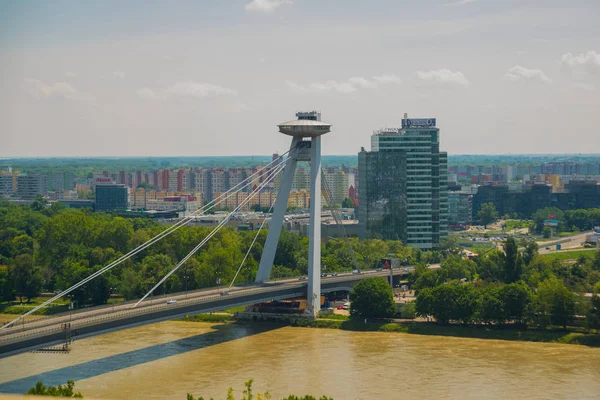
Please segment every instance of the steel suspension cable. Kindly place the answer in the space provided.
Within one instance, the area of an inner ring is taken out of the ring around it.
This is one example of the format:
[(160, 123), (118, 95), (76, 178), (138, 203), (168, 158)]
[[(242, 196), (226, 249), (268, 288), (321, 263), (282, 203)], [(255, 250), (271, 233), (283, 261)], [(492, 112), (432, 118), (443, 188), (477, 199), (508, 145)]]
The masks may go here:
[(328, 193), (328, 201), (331, 213), (333, 218), (336, 223), (342, 230), (343, 234), (343, 238), (348, 248), (356, 269), (360, 270), (354, 251), (349, 241), (347, 233), (344, 226), (339, 219), (339, 215), (335, 211), (332, 202), (332, 193), (328, 183), (325, 176), (323, 169), (321, 169), (321, 175), (322, 183), (324, 183), (325, 188)]
[[(133, 250), (122, 256), (71, 287), (63, 291), (41, 304), (35, 307), (26, 313), (0, 327), (0, 331), (32, 314), (42, 308), (47, 306), (62, 297), (66, 295), (87, 283), (118, 265), (162, 239), (190, 222), (194, 219), (195, 214), (184, 218)], [(207, 211), (213, 208), (224, 199), (227, 200), (238, 187), (245, 185), (255, 176), (262, 173), (262, 170), (259, 170), (213, 200), (205, 205), (194, 213), (202, 215)], [(290, 152), (290, 149), (276, 159), (267, 164), (264, 169), (279, 161)]]
[(170, 271), (148, 292), (132, 307), (135, 308), (174, 273), (206, 243), (220, 230), (237, 211), (247, 203), (248, 203), (255, 193), (259, 193), (272, 179), (284, 169), (286, 163), (282, 163), (269, 172), (270, 176), (255, 189), (250, 196), (245, 199), (214, 228), (195, 248), (191, 251)]
[[(229, 287), (230, 288), (232, 287), (237, 277), (241, 270), (241, 269), (249, 255), (259, 235), (259, 234), (263, 227), (267, 219), (267, 215), (265, 215), (265, 217), (262, 222), (257, 232), (246, 253)], [(273, 202), (270, 207), (268, 211), (268, 213), (272, 213), (271, 212), (275, 203)]]

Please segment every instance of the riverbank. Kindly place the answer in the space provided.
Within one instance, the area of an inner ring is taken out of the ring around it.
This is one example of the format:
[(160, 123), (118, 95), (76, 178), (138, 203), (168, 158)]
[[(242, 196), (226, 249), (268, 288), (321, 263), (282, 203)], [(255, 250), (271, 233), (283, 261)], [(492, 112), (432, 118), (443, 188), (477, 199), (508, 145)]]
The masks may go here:
[(589, 332), (582, 330), (542, 329), (532, 328), (525, 330), (508, 327), (497, 328), (481, 325), (462, 326), (458, 325), (440, 325), (435, 323), (410, 321), (400, 322), (367, 322), (348, 319), (344, 320), (323, 318), (313, 320), (305, 318), (291, 318), (287, 320), (248, 320), (236, 319), (230, 314), (201, 314), (184, 318), (183, 321), (192, 322), (208, 322), (246, 324), (267, 324), (271, 326), (286, 326), (325, 329), (333, 329), (362, 332), (393, 332), (409, 334), (436, 336), (444, 336), (483, 339), (571, 344), (584, 345), (590, 347), (600, 347), (600, 332), (595, 331)]

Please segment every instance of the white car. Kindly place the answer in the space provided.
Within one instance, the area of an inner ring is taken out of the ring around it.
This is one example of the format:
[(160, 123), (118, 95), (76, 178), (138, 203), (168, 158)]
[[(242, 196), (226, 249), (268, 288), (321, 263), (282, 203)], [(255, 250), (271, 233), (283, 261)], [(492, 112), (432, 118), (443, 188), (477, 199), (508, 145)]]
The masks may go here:
[(178, 302), (174, 299), (170, 299), (165, 303), (170, 304), (175, 304)]

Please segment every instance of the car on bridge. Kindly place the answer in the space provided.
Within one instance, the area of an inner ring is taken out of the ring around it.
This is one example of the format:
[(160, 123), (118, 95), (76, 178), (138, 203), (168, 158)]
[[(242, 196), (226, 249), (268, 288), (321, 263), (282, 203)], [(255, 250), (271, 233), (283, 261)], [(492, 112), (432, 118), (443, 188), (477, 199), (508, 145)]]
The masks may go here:
[(176, 304), (177, 302), (178, 301), (174, 299), (170, 299), (165, 303), (170, 304)]

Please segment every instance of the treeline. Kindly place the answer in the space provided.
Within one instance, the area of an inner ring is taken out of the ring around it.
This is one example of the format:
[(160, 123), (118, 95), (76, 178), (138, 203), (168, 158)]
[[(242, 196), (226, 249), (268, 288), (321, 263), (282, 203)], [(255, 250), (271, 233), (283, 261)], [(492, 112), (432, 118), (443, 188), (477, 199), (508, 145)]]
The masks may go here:
[(596, 226), (600, 226), (600, 208), (571, 210), (563, 211), (554, 207), (547, 207), (536, 211), (533, 215), (532, 218), (535, 225), (534, 229), (536, 233), (541, 233), (544, 228), (544, 220), (548, 220), (550, 215), (554, 215), (559, 224), (557, 229), (560, 231), (581, 231), (590, 230)]
[(582, 294), (590, 292), (600, 294), (600, 251), (593, 258), (583, 256), (573, 263), (563, 262), (542, 257), (537, 254), (537, 245), (533, 242), (526, 243), (521, 252), (514, 238), (508, 238), (504, 246), (504, 252), (496, 250), (473, 261), (454, 256), (447, 257), (437, 270), (428, 269), (425, 265), (419, 265), (411, 276), (412, 287), (417, 291), (416, 310), (419, 315), (434, 317), (438, 323), (482, 323), (498, 325), (511, 324), (522, 325), (532, 323), (540, 326), (557, 325), (565, 327), (573, 321), (577, 315), (585, 316), (589, 327), (600, 328), (600, 297), (585, 298)]
[[(15, 299), (28, 300), (37, 296), (42, 292), (55, 292), (64, 290), (157, 235), (167, 228), (149, 219), (128, 219), (82, 210), (65, 209), (60, 204), (48, 207), (38, 204), (29, 206), (17, 205), (5, 201), (0, 203), (0, 300), (7, 301)], [(106, 303), (111, 294), (119, 294), (128, 299), (141, 297), (208, 235), (212, 228), (185, 226), (72, 293), (72, 298), (78, 305)], [(224, 228), (162, 285), (154, 294), (160, 294), (230, 284), (256, 233), (252, 231), (237, 231), (231, 228)], [(442, 255), (438, 253), (424, 254), (394, 241), (369, 240), (361, 241), (351, 239), (350, 243), (355, 252), (360, 268), (376, 268), (381, 259), (391, 254), (413, 263), (421, 261), (434, 261)], [(272, 278), (282, 278), (307, 274), (308, 237), (284, 231), (281, 236), (276, 254)], [(341, 239), (327, 241), (322, 247), (322, 263), (327, 273), (355, 269), (351, 254), (345, 242)], [(263, 229), (237, 279), (236, 284), (254, 281), (267, 232)]]

